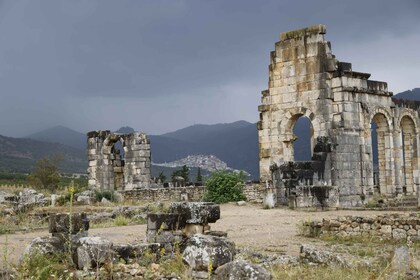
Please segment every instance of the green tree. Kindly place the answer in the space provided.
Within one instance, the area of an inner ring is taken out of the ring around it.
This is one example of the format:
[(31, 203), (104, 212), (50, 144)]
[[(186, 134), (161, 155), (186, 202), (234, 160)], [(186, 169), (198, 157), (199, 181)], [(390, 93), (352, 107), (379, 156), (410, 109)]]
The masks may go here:
[(63, 158), (64, 157), (60, 155), (55, 155), (57, 156), (43, 158), (37, 161), (36, 166), (33, 172), (28, 177), (28, 183), (32, 185), (37, 188), (47, 189), (48, 190), (53, 191), (57, 189), (60, 182), (59, 165)]
[(182, 169), (174, 171), (171, 176), (173, 182), (174, 180), (175, 182), (174, 178), (178, 176), (183, 177), (185, 181), (185, 182), (189, 182), (189, 169), (185, 164), (184, 166), (183, 164)]
[(161, 183), (164, 183), (166, 181), (166, 177), (163, 172), (164, 171), (161, 171), (158, 176), (158, 181), (159, 179)]
[(202, 183), (202, 180), (201, 169), (199, 166), (197, 171), (196, 182), (198, 183)]
[(236, 201), (245, 200), (246, 198), (243, 193), (243, 187), (245, 179), (245, 176), (243, 172), (235, 173), (237, 172), (220, 171), (216, 171), (211, 174), (205, 181), (205, 185), (207, 189), (203, 200), (218, 203), (224, 203), (232, 201)]

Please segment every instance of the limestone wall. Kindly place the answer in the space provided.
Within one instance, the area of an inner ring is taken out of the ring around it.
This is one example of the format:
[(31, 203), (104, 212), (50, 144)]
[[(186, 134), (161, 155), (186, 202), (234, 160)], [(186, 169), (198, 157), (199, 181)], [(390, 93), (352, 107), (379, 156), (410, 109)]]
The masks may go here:
[[(150, 186), (151, 174), (151, 163), (150, 142), (146, 134), (137, 132), (126, 134), (112, 133), (108, 130), (104, 131), (92, 131), (87, 134), (89, 167), (88, 168), (88, 187), (103, 190), (112, 190), (123, 189), (128, 190), (132, 189), (147, 188)], [(118, 151), (116, 145), (117, 141), (121, 143), (123, 151)]]
[(408, 215), (389, 214), (372, 217), (363, 217), (353, 216), (339, 217), (336, 219), (325, 219), (321, 221), (305, 222), (304, 225), (309, 232), (322, 235), (330, 235), (343, 237), (354, 236), (361, 236), (376, 237), (386, 239), (393, 239), (411, 241), (420, 241), (420, 216), (416, 213)]
[[(142, 201), (146, 202), (159, 201), (202, 201), (206, 190), (205, 186), (196, 186), (192, 187), (164, 188), (157, 188), (139, 189), (131, 190), (119, 191), (124, 200), (133, 201)], [(253, 183), (251, 184), (246, 184), (243, 189), (243, 192), (246, 197), (246, 201), (253, 203), (263, 203), (267, 192), (267, 189), (265, 185), (262, 185)]]
[(125, 201), (142, 201), (147, 202), (162, 201), (160, 202), (169, 201), (202, 201), (205, 191), (205, 187), (201, 186), (194, 187), (190, 187), (168, 188), (156, 188), (140, 189), (121, 191), (119, 192), (122, 196)]
[[(312, 123), (311, 139), (312, 161), (319, 161), (316, 154), (316, 141), (323, 138), (330, 139), (331, 149), (322, 161), (322, 170), (313, 170), (322, 173), (322, 179), (318, 185), (339, 189), (339, 206), (346, 207), (361, 206), (366, 198), (376, 192), (389, 197), (404, 194), (415, 195), (417, 187), (420, 183), (420, 121), (419, 112), (412, 109), (396, 107), (391, 98), (387, 83), (369, 80), (371, 74), (354, 71), (351, 63), (339, 61), (332, 52), (330, 43), (325, 39), (326, 27), (322, 24), (298, 30), (282, 33), (270, 57), (268, 90), (262, 91), (261, 104), (258, 108), (260, 113), (260, 120), (258, 124), (260, 168), (260, 182), (272, 181), (281, 188), (284, 180), (273, 172), (276, 168), (294, 160), (293, 142), (297, 139), (292, 130), (300, 117), (307, 117)], [(378, 167), (373, 164), (372, 121), (376, 124), (378, 155)]]

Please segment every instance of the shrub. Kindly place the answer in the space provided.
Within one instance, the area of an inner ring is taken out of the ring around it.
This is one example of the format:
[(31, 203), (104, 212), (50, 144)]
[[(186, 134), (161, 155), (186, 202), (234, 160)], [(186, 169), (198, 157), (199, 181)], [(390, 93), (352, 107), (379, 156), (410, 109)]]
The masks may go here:
[(115, 196), (113, 191), (99, 191), (95, 190), (95, 197), (96, 201), (101, 202), (102, 198), (106, 198), (108, 201), (115, 202), (117, 201), (116, 196)]
[(120, 215), (116, 217), (114, 221), (115, 226), (125, 226), (129, 224), (129, 219), (128, 219), (125, 217), (121, 215)]
[(237, 172), (220, 171), (216, 171), (211, 174), (205, 181), (205, 185), (207, 188), (204, 198), (205, 201), (213, 202), (218, 203), (224, 203), (232, 201), (238, 201), (246, 199), (243, 193), (243, 188), (245, 176), (242, 172), (236, 173)]

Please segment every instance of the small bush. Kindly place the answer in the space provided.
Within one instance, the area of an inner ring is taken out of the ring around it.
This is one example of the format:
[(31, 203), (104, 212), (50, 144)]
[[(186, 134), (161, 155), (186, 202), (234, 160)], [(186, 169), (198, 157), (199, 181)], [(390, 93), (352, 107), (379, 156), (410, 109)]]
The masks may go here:
[(244, 183), (245, 175), (241, 172), (238, 173), (225, 171), (216, 171), (211, 174), (205, 181), (205, 186), (207, 187), (207, 191), (204, 197), (205, 202), (206, 201), (218, 203), (224, 203), (232, 201), (236, 201), (245, 200), (246, 198), (243, 193), (242, 190)]
[(108, 201), (115, 202), (117, 201), (117, 199), (113, 191), (99, 191), (95, 190), (95, 197), (96, 201), (100, 202), (102, 199), (103, 198), (107, 199)]
[(125, 217), (120, 215), (116, 217), (114, 221), (115, 226), (125, 226), (129, 224), (129, 220)]

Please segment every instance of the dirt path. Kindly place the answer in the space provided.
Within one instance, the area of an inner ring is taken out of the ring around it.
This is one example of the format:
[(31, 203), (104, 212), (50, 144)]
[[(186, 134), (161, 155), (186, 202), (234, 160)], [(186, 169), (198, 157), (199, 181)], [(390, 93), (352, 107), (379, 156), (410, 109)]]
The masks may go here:
[[(237, 206), (234, 204), (225, 204), (221, 206), (221, 219), (211, 225), (213, 230), (227, 231), (229, 239), (233, 240), (239, 248), (246, 248), (251, 250), (294, 255), (298, 255), (301, 243), (316, 242), (321, 242), (297, 236), (297, 230), (298, 226), (302, 221), (313, 220), (320, 220), (323, 218), (333, 218), (339, 216), (354, 215), (369, 216), (383, 214), (386, 212), (368, 211), (355, 211), (345, 210), (320, 212), (292, 211), (288, 209), (274, 209), (266, 210), (257, 205)], [(109, 239), (116, 243), (126, 243), (145, 242), (146, 225), (131, 226), (91, 229), (89, 231), (89, 236), (101, 236)], [(15, 264), (25, 247), (36, 237), (48, 235), (48, 231), (36, 231), (38, 232), (20, 233), (0, 236), (0, 254), (3, 258), (6, 246), (8, 253), (8, 259)]]

